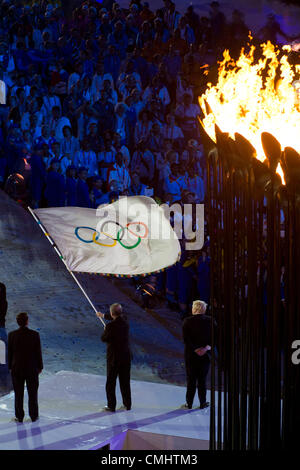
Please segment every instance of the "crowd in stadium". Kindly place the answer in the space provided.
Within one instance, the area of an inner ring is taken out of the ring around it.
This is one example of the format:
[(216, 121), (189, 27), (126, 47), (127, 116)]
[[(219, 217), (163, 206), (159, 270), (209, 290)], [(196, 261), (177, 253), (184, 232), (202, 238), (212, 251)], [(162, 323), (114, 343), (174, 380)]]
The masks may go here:
[[(206, 195), (206, 164), (198, 126), (198, 116), (201, 112), (198, 103), (198, 95), (204, 91), (207, 81), (207, 68), (215, 64), (225, 46), (229, 47), (234, 55), (247, 40), (249, 31), (241, 12), (234, 10), (230, 19), (226, 19), (217, 1), (212, 1), (208, 17), (197, 14), (190, 5), (184, 13), (179, 13), (173, 0), (163, 0), (160, 8), (153, 12), (149, 3), (136, 0), (129, 1), (126, 10), (113, 1), (85, 1), (74, 7), (71, 16), (67, 16), (59, 3), (42, 1), (25, 5), (23, 1), (1, 0), (0, 5), (0, 79), (5, 83), (0, 107), (0, 184), (4, 189), (10, 174), (20, 174), (24, 180), (27, 201), (33, 208), (44, 207), (75, 206), (95, 208), (100, 204), (113, 201), (122, 195), (147, 195), (165, 203), (204, 203)], [(197, 253), (183, 252), (182, 260), (174, 267), (156, 276), (156, 286), (166, 297), (170, 305), (179, 309), (184, 316), (192, 298), (191, 289), (196, 289), (197, 296), (205, 301), (209, 301), (209, 264), (208, 249)], [(278, 24), (270, 16), (263, 33), (269, 38), (278, 32)]]

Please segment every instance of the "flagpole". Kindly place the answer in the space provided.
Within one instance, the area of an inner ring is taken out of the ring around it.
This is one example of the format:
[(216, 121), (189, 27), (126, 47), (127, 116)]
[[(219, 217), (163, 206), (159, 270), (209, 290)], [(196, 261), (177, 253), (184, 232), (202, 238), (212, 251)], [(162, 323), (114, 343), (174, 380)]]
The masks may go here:
[[(88, 301), (95, 312), (97, 312), (96, 308), (80, 283), (74, 274), (69, 268), (63, 256), (52, 239), (49, 234), (44, 227), (40, 220), (29, 206), (27, 206), (28, 209), (31, 214), (48, 240), (51, 244), (57, 254), (64, 264), (66, 268), (73, 278), (81, 290)], [(102, 323), (104, 327), (104, 329), (106, 325), (103, 319), (98, 317)]]

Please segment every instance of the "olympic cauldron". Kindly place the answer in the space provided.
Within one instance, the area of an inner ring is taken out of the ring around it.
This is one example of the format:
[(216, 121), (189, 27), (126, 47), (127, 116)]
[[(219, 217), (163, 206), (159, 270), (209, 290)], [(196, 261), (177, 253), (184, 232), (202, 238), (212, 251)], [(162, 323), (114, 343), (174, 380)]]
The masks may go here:
[[(233, 93), (234, 82), (228, 83), (226, 79), (245, 68), (250, 71), (249, 79), (252, 90), (259, 91), (252, 78), (253, 55), (249, 60), (249, 55), (237, 65), (224, 52), (224, 60), (219, 71), (219, 81), (217, 87), (211, 87), (199, 99), (203, 114), (199, 122), (207, 163), (207, 217), (210, 240), (211, 276), (211, 311), (217, 326), (213, 326), (212, 355), (210, 448), (230, 450), (293, 448), (300, 424), (300, 366), (293, 362), (293, 348), (300, 336), (300, 247), (298, 242), (300, 235), (300, 149), (287, 145), (286, 134), (276, 133), (282, 115), (282, 124), (286, 129), (287, 109), (279, 109), (280, 87), (293, 93), (293, 103), (290, 94), (287, 98), (299, 135), (300, 121), (299, 105), (295, 101), (295, 91), (292, 84), (281, 83), (276, 90), (274, 73), (268, 72), (261, 81), (261, 95), (252, 97), (246, 102), (248, 82), (244, 79), (238, 82), (238, 93)], [(272, 121), (272, 104), (268, 97), (262, 102), (265, 87), (272, 89), (274, 101), (275, 125)], [(285, 51), (273, 48), (278, 64), (286, 64)], [(270, 64), (276, 68), (274, 56), (270, 52), (264, 67), (258, 68), (262, 75)], [(299, 69), (292, 75), (285, 74), (281, 67), (282, 79), (296, 79)], [(226, 110), (227, 97), (231, 111), (222, 116), (222, 105)], [(236, 123), (239, 130), (245, 129), (244, 135), (233, 130)], [(253, 112), (249, 106), (264, 107)], [(276, 134), (262, 129), (271, 129), (272, 124)], [(230, 64), (228, 75), (222, 72)], [(239, 107), (234, 101), (243, 100)], [(250, 115), (255, 121), (246, 121)], [(268, 80), (272, 76), (273, 88)], [(291, 121), (291, 128), (295, 129), (295, 123)], [(228, 89), (231, 96), (226, 97)]]

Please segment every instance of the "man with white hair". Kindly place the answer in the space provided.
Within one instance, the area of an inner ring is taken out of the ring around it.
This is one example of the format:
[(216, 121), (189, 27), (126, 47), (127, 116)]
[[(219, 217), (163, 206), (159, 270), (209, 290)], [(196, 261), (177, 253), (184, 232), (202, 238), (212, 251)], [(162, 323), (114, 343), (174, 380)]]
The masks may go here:
[(192, 409), (193, 402), (196, 391), (198, 388), (198, 395), (200, 403), (200, 409), (204, 409), (210, 405), (206, 400), (206, 379), (209, 369), (210, 363), (210, 359), (207, 353), (210, 349), (211, 335), (211, 317), (205, 315), (207, 304), (200, 300), (194, 300), (192, 307), (192, 316), (187, 317), (183, 323), (183, 337), (185, 345), (185, 360), (187, 381), (186, 402), (183, 408), (188, 409)]
[(126, 318), (123, 314), (122, 306), (118, 303), (115, 303), (110, 306), (110, 314), (104, 314), (98, 311), (96, 315), (100, 318), (104, 318), (111, 321), (106, 326), (104, 332), (101, 337), (102, 341), (107, 343), (107, 379), (106, 384), (107, 406), (103, 409), (106, 411), (115, 412), (116, 406), (116, 383), (118, 376), (123, 403), (122, 409), (131, 410), (131, 404), (130, 372), (131, 364), (131, 355), (129, 343), (129, 326)]

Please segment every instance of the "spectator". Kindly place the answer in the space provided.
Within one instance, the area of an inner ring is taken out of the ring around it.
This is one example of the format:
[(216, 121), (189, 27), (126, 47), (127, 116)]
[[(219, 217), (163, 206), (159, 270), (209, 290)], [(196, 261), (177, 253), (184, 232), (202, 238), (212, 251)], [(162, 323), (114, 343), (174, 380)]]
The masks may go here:
[(51, 118), (52, 114), (53, 107), (55, 106), (60, 108), (61, 110), (61, 102), (58, 96), (54, 94), (54, 88), (52, 87), (50, 87), (49, 92), (43, 98), (43, 103), (45, 108), (46, 114), (48, 118)]
[(147, 186), (145, 184), (141, 183), (140, 178), (138, 171), (133, 171), (131, 175), (131, 184), (128, 189), (128, 194), (129, 196), (142, 195), (146, 195), (146, 190)]
[(204, 155), (203, 150), (203, 146), (199, 145), (198, 141), (194, 139), (190, 139), (188, 142), (189, 159), (190, 165), (194, 168), (195, 174), (200, 175), (202, 178), (205, 174), (206, 170), (206, 164)]
[(103, 89), (101, 92), (101, 98), (93, 104), (93, 105), (90, 109), (91, 114), (98, 119), (99, 124), (99, 128), (103, 132), (106, 130), (113, 130), (115, 127), (115, 121), (114, 106), (109, 100), (108, 94)]
[(19, 111), (21, 115), (26, 112), (27, 100), (27, 98), (25, 92), (23, 88), (18, 88), (16, 91), (17, 104), (18, 108)]
[(68, 94), (70, 94), (71, 88), (74, 86), (72, 85), (77, 85), (80, 80), (81, 80), (83, 72), (83, 67), (81, 62), (77, 62), (75, 65), (74, 72), (71, 73), (69, 77), (68, 82), (67, 90)]
[(91, 79), (88, 74), (84, 74), (78, 84), (78, 85), (80, 89), (80, 93), (82, 97), (84, 102), (91, 103), (92, 103), (92, 94)]
[(151, 22), (154, 18), (154, 14), (153, 13), (150, 9), (149, 7), (149, 3), (148, 2), (144, 2), (142, 9), (139, 14), (141, 22), (147, 21)]
[(30, 131), (28, 130), (24, 130), (22, 136), (23, 134), (23, 144), (25, 148), (26, 148), (29, 153), (32, 148), (32, 146), (33, 138)]
[(146, 103), (152, 100), (158, 100), (163, 104), (165, 110), (166, 106), (170, 104), (170, 97), (168, 91), (166, 87), (161, 81), (159, 77), (160, 76), (155, 76), (152, 81), (152, 84), (147, 87), (143, 95), (143, 99)]
[(112, 146), (112, 144), (110, 140), (106, 140), (104, 143), (104, 147), (102, 151), (99, 152), (98, 157), (98, 161), (99, 173), (101, 177), (105, 183), (107, 181), (107, 177), (108, 169), (115, 161), (115, 152)]
[(204, 45), (209, 48), (213, 47), (212, 46), (212, 30), (209, 18), (208, 18), (204, 16), (200, 18), (200, 26), (199, 43)]
[(193, 91), (186, 78), (181, 75), (182, 76), (178, 76), (177, 80), (176, 93), (176, 104), (183, 104), (183, 100), (184, 94), (189, 94), (193, 101)]
[(124, 59), (126, 55), (126, 51), (128, 46), (128, 38), (124, 29), (122, 21), (116, 21), (114, 25), (114, 30), (109, 34), (108, 39), (108, 43), (109, 45), (113, 45), (119, 52), (121, 60), (122, 59)]
[(35, 140), (35, 144), (39, 145), (43, 146), (45, 143), (49, 148), (55, 140), (50, 134), (50, 129), (48, 125), (46, 124), (44, 124), (41, 128), (41, 135), (36, 138)]
[(89, 56), (87, 50), (85, 49), (86, 50), (81, 50), (79, 56), (79, 61), (82, 65), (82, 74), (81, 79), (87, 76), (88, 77), (91, 79), (93, 75), (94, 71), (94, 66), (93, 62)]
[(213, 39), (215, 42), (216, 47), (220, 47), (223, 41), (223, 43), (224, 43), (226, 27), (226, 19), (224, 13), (220, 11), (220, 6), (218, 1), (213, 1), (210, 5), (210, 17), (211, 31), (211, 35)]
[(151, 129), (147, 142), (148, 147), (149, 149), (152, 153), (156, 153), (160, 152), (163, 146), (164, 142), (164, 138), (160, 124), (158, 122), (154, 122)]
[(159, 37), (161, 40), (163, 44), (167, 44), (167, 43), (171, 36), (170, 31), (168, 28), (168, 27), (163, 19), (159, 17), (156, 17), (154, 21), (154, 29), (155, 37)]
[(195, 34), (196, 38), (196, 42), (199, 43), (200, 41), (200, 21), (199, 17), (197, 13), (195, 13), (193, 5), (189, 5), (186, 12), (184, 16), (185, 16), (187, 23), (193, 30)]
[(55, 69), (52, 73), (51, 81), (51, 85), (53, 86), (54, 93), (58, 96), (61, 102), (66, 97), (67, 93), (67, 84), (69, 75), (66, 71), (64, 67), (64, 63), (61, 59), (61, 61), (54, 65)]
[(101, 23), (98, 30), (100, 35), (103, 37), (107, 37), (112, 33), (113, 29), (113, 27), (110, 21), (109, 15), (107, 13), (103, 13), (101, 19)]
[(139, 29), (141, 28), (142, 22), (140, 16), (141, 8), (142, 8), (139, 2), (136, 0), (135, 2), (131, 2), (130, 9), (130, 13), (133, 17), (133, 24)]
[(181, 199), (181, 194), (182, 186), (180, 181), (179, 180), (179, 165), (176, 163), (172, 163), (170, 167), (171, 172), (169, 174), (166, 178), (164, 182), (164, 191), (170, 196), (169, 198), (169, 202), (172, 203)]
[(86, 181), (88, 174), (88, 169), (84, 167), (79, 167), (78, 171), (77, 190), (77, 203), (79, 207), (83, 207), (90, 208), (92, 205), (90, 199), (89, 192), (89, 188)]
[(130, 153), (128, 147), (123, 144), (122, 143), (122, 139), (120, 134), (116, 132), (114, 135), (113, 146), (112, 148), (115, 152), (118, 151), (122, 152), (124, 159), (124, 164), (126, 168), (129, 168), (130, 162)]
[(41, 146), (42, 152), (42, 158), (45, 165), (46, 170), (48, 170), (50, 166), (51, 162), (52, 158), (53, 160), (53, 155), (50, 151), (49, 146), (45, 143), (43, 144), (37, 144), (37, 146)]
[(108, 101), (112, 103), (114, 107), (115, 107), (118, 101), (118, 95), (111, 83), (112, 82), (108, 79), (105, 79), (103, 83), (103, 91), (107, 93), (108, 97)]
[(57, 41), (57, 45), (56, 52), (58, 60), (68, 58), (72, 56), (73, 48), (71, 43), (69, 42), (71, 41), (67, 41), (67, 37), (65, 35), (61, 35), (58, 39)]
[(141, 84), (143, 88), (148, 84), (149, 80), (149, 65), (142, 55), (140, 50), (136, 47), (133, 50), (132, 54), (130, 56), (130, 61), (133, 62), (133, 66), (135, 71), (137, 71), (141, 78)]
[(206, 302), (210, 302), (210, 260), (205, 249), (202, 249), (200, 255), (198, 259), (197, 268), (197, 288), (199, 296)]
[(79, 149), (79, 143), (77, 139), (72, 135), (72, 128), (69, 126), (64, 126), (63, 129), (63, 138), (60, 143), (60, 152), (65, 155), (72, 161), (74, 161), (74, 158), (75, 154)]
[(91, 91), (92, 89), (92, 104), (96, 102), (100, 97), (101, 91), (103, 88), (103, 84), (104, 80), (109, 80), (112, 88), (114, 88), (114, 84), (112, 76), (110, 73), (104, 73), (104, 66), (102, 61), (99, 61), (96, 65), (96, 70), (92, 78)]
[(142, 139), (138, 142), (136, 150), (133, 155), (131, 162), (131, 167), (130, 165), (131, 172), (136, 169), (139, 169), (139, 172), (141, 180), (144, 184), (148, 184), (151, 186), (154, 176), (155, 165), (154, 156), (148, 148), (146, 139)]
[(109, 194), (103, 192), (102, 189), (103, 185), (103, 181), (99, 175), (92, 178), (92, 188), (90, 194), (90, 198), (92, 206), (92, 207), (96, 208), (100, 205), (105, 203), (109, 203)]
[(60, 172), (60, 163), (58, 159), (54, 158), (51, 162), (46, 179), (45, 197), (47, 202), (48, 207), (60, 207), (65, 205), (65, 183), (64, 178)]
[[(145, 107), (145, 104), (141, 98), (141, 92), (138, 88), (134, 88), (131, 92), (130, 96), (132, 97), (131, 106), (131, 108), (134, 108), (136, 119), (139, 114), (141, 110)], [(136, 120), (135, 123), (136, 125)]]
[(277, 34), (281, 35), (282, 36), (288, 41), (292, 40), (293, 38), (285, 33), (281, 28), (279, 23), (276, 19), (275, 15), (271, 12), (268, 16), (267, 21), (265, 25), (259, 32), (259, 36), (263, 42), (265, 42), (269, 41), (273, 44), (277, 44)]
[(175, 30), (178, 26), (181, 15), (179, 13), (175, 8), (176, 8), (175, 3), (171, 1), (168, 6), (167, 10), (165, 11), (164, 18), (166, 25), (170, 31), (171, 31)]
[(195, 169), (191, 166), (190, 165), (187, 169), (188, 178), (187, 176), (186, 181), (186, 185), (188, 190), (195, 194), (195, 202), (198, 203), (203, 203), (204, 201), (205, 193), (204, 182), (200, 175), (195, 174)]
[(52, 116), (50, 120), (49, 129), (50, 127), (50, 133), (58, 142), (62, 141), (64, 137), (63, 132), (63, 128), (66, 126), (71, 127), (71, 124), (68, 118), (64, 116), (61, 116), (61, 108), (58, 106), (54, 106), (52, 109)]
[(188, 46), (184, 38), (182, 38), (180, 29), (177, 27), (173, 32), (170, 39), (168, 40), (167, 45), (166, 43), (168, 49), (171, 45), (175, 51), (177, 49), (182, 57), (186, 54), (188, 50)]
[(76, 170), (76, 166), (74, 165), (69, 165), (66, 170), (66, 205), (69, 206), (77, 206), (77, 189)]
[(139, 49), (143, 48), (146, 43), (153, 40), (154, 37), (153, 32), (151, 27), (151, 23), (148, 21), (144, 21), (141, 27), (140, 31), (137, 35), (136, 44)]
[(135, 129), (134, 136), (135, 144), (136, 144), (142, 139), (147, 140), (149, 137), (153, 122), (152, 121), (149, 114), (147, 110), (142, 109), (139, 114), (138, 116), (138, 120)]
[(125, 15), (123, 11), (123, 10), (118, 3), (114, 3), (112, 9), (112, 20), (111, 22), (114, 26), (119, 20), (123, 24), (125, 20)]
[(56, 140), (51, 144), (51, 148), (50, 152), (52, 156), (52, 158), (55, 158), (60, 161), (62, 157), (62, 155), (60, 149), (60, 144)]
[(186, 16), (182, 16), (179, 21), (178, 26), (179, 31), (180, 29), (180, 36), (185, 40), (187, 44), (194, 44), (196, 40), (195, 35), (193, 28), (189, 25), (188, 20)]
[(108, 185), (113, 181), (116, 181), (117, 186), (117, 190), (121, 193), (128, 190), (129, 186), (130, 186), (131, 182), (130, 176), (128, 171), (124, 164), (124, 158), (122, 152), (116, 152), (115, 158), (115, 162), (108, 171), (107, 181)]
[(128, 45), (127, 50), (132, 52), (135, 46), (137, 37), (139, 30), (136, 24), (135, 25), (134, 17), (132, 14), (128, 14), (126, 18), (125, 25), (125, 32), (128, 39)]
[(116, 83), (118, 78), (121, 62), (121, 60), (119, 52), (114, 45), (112, 45), (112, 44), (108, 46), (108, 51), (106, 55), (104, 57), (104, 69), (105, 73), (109, 73), (113, 77), (114, 83)]
[(121, 139), (121, 145), (128, 145), (129, 141), (130, 130), (129, 125), (129, 121), (128, 117), (126, 113), (127, 109), (127, 107), (123, 102), (119, 103), (115, 106), (115, 125), (114, 132), (118, 133), (120, 135)]
[(119, 83), (119, 87), (118, 89), (119, 93), (122, 97), (123, 101), (129, 96), (130, 96), (134, 89), (139, 89), (137, 90), (141, 92), (141, 86), (139, 82), (137, 82), (136, 75), (138, 74), (129, 74), (125, 76), (124, 76), (122, 80), (120, 79)]
[(95, 119), (90, 119), (87, 128), (88, 131), (86, 135), (86, 139), (88, 140), (90, 147), (90, 148), (96, 155), (100, 152), (103, 147), (104, 143), (103, 144), (103, 139), (99, 133), (98, 130), (98, 121)]
[(81, 167), (85, 167), (88, 173), (88, 176), (94, 176), (98, 174), (98, 166), (96, 154), (93, 150), (90, 149), (90, 144), (88, 139), (86, 137), (81, 143), (80, 149), (76, 152), (74, 159), (74, 164), (77, 168)]
[(232, 13), (232, 20), (229, 26), (230, 36), (230, 42), (231, 50), (233, 50), (238, 56), (241, 46), (247, 42), (249, 33), (249, 27), (245, 24), (244, 17), (243, 13), (236, 9)]
[(198, 136), (197, 121), (197, 117), (200, 113), (200, 108), (198, 104), (192, 103), (192, 98), (190, 94), (185, 92), (183, 95), (183, 103), (178, 105), (176, 108), (175, 113), (176, 118), (179, 123), (182, 130), (185, 138), (188, 139), (194, 138)]
[(166, 117), (166, 123), (163, 127), (163, 137), (170, 140), (179, 147), (181, 147), (181, 146), (183, 142), (184, 136), (180, 127), (178, 127), (175, 123), (175, 117), (173, 113), (169, 113)]
[(174, 102), (175, 95), (174, 88), (176, 92), (176, 78), (180, 73), (181, 68), (182, 64), (182, 58), (180, 55), (180, 51), (174, 48), (173, 44), (170, 44), (168, 51), (164, 57), (163, 62), (162, 62), (167, 72), (168, 76), (169, 90)]
[(43, 158), (43, 151), (41, 145), (36, 145), (33, 149), (33, 153), (30, 158), (31, 172), (31, 194), (32, 204), (33, 208), (37, 208), (41, 206), (40, 205), (42, 199), (44, 187), (46, 183), (47, 173), (47, 167)]

